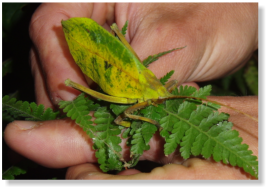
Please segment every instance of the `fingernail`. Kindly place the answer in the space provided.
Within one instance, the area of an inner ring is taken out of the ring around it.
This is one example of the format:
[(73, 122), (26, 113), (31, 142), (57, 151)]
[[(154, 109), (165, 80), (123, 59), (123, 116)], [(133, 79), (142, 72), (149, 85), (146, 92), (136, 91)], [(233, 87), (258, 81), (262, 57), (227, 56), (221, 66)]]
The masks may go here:
[(29, 121), (18, 121), (14, 122), (18, 127), (20, 130), (28, 130), (36, 128), (42, 125), (44, 123), (39, 122)]

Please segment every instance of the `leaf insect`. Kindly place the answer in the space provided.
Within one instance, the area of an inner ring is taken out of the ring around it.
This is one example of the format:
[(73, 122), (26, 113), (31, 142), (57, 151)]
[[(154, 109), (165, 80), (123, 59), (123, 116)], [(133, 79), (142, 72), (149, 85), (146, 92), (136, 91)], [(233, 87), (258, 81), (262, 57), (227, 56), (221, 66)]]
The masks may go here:
[(185, 98), (196, 99), (213, 103), (228, 107), (245, 115), (250, 116), (246, 114), (221, 103), (200, 98), (183, 96), (177, 96), (170, 93), (177, 86), (177, 81), (175, 80), (169, 82), (164, 86), (150, 70), (145, 67), (133, 49), (127, 41), (115, 23), (111, 27), (119, 39), (119, 41), (117, 38), (91, 19), (75, 17), (61, 22), (65, 36), (70, 52), (76, 63), (87, 77), (89, 77), (100, 86), (103, 91), (109, 95), (103, 94), (83, 86), (68, 79), (65, 82), (65, 84), (92, 96), (109, 102), (123, 104), (136, 104), (123, 111), (125, 112), (115, 119), (115, 123), (130, 128), (131, 122), (123, 120), (127, 117), (133, 119), (145, 121), (153, 124), (161, 129), (160, 124), (154, 120), (144, 117), (131, 114), (137, 110), (141, 109), (153, 104), (153, 105), (161, 103), (168, 99)]

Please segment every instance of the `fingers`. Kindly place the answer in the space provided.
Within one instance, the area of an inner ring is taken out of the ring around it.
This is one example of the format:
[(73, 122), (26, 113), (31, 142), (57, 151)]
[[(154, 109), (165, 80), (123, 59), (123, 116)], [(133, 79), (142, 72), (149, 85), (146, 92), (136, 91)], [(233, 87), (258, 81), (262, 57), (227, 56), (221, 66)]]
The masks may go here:
[(92, 164), (85, 164), (74, 166), (69, 168), (66, 175), (66, 179), (77, 179), (100, 180), (220, 180), (253, 179), (249, 175), (241, 171), (230, 166), (219, 163), (215, 163), (207, 160), (202, 160), (197, 158), (193, 158), (186, 161), (183, 165), (171, 164), (166, 165), (162, 167), (158, 167), (154, 169), (149, 173), (142, 173), (134, 169), (130, 170), (126, 170), (121, 172), (116, 175), (107, 174), (102, 172), (96, 165)]
[[(15, 121), (7, 125), (4, 134), (4, 139), (9, 147), (20, 154), (46, 167), (59, 168), (90, 162), (98, 162), (95, 156), (95, 152), (92, 147), (93, 146), (92, 139), (77, 125), (72, 121), (68, 119), (63, 119), (59, 120), (47, 121), (42, 122), (22, 121)], [(143, 160), (147, 159), (155, 161), (159, 161), (166, 158), (162, 152), (164, 141), (157, 133), (150, 142), (151, 149), (146, 152), (146, 156), (142, 155), (141, 159)], [(124, 159), (128, 160), (130, 155), (129, 148), (125, 145), (126, 141), (124, 138), (120, 145), (122, 148), (122, 154)]]
[[(81, 165), (89, 162), (96, 163), (95, 153), (92, 148), (92, 143), (90, 138), (79, 127), (69, 120), (56, 120), (54, 121), (39, 122), (17, 121), (9, 124), (6, 128), (4, 135), (6, 142), (12, 149), (26, 157), (38, 163), (47, 167), (58, 168), (73, 166), (67, 174), (67, 178), (72, 179), (245, 179), (250, 178), (248, 174), (244, 172), (241, 168), (234, 167), (211, 161), (206, 161), (197, 159), (183, 160), (178, 153), (165, 157), (163, 153), (164, 140), (159, 135), (159, 133), (155, 134), (150, 141), (150, 150), (146, 151), (141, 158), (141, 160), (148, 160), (158, 162), (162, 164), (167, 163), (176, 163), (180, 165), (167, 165), (163, 167), (156, 168), (150, 173), (140, 173), (136, 170), (129, 170), (121, 172), (116, 176), (102, 173), (98, 167), (91, 164)], [(258, 152), (258, 134), (257, 123), (243, 115), (227, 109), (224, 108), (220, 109), (231, 114), (231, 120), (234, 124), (234, 129), (238, 130), (244, 142), (249, 145), (249, 149), (253, 151), (253, 154), (257, 156)], [(222, 102), (252, 115), (257, 116), (257, 97), (210, 97), (209, 99)], [(129, 156), (129, 149), (125, 144), (125, 139), (121, 144), (123, 150), (123, 156)]]
[[(220, 107), (222, 108), (218, 110), (230, 114), (230, 116), (229, 121), (233, 123), (233, 129), (237, 130), (242, 138), (243, 138), (243, 143), (245, 143), (249, 145), (249, 149), (252, 150), (253, 154), (257, 156), (258, 156), (258, 122), (251, 118), (246, 116), (243, 114), (239, 112), (233, 110), (226, 107)], [(258, 119), (258, 97), (256, 96), (245, 96), (239, 97), (225, 96), (221, 97), (210, 96), (208, 99), (220, 102), (234, 108), (251, 116), (257, 119)]]
[[(64, 81), (68, 78), (70, 78), (82, 85), (87, 86), (87, 84), (81, 71), (74, 62), (73, 58), (70, 54), (62, 29), (61, 20), (65, 20), (71, 17), (86, 17), (91, 18), (92, 16), (98, 20), (99, 24), (103, 25), (107, 22), (106, 19), (110, 17), (107, 15), (114, 14), (111, 7), (115, 4), (100, 4), (84, 3), (82, 4), (64, 3), (58, 4), (42, 4), (34, 14), (31, 21), (30, 28), (30, 36), (34, 44), (35, 52), (34, 52), (36, 56), (31, 59), (32, 66), (40, 64), (40, 70), (43, 71), (43, 76), (46, 89), (48, 92), (48, 96), (53, 104), (57, 104), (60, 100), (72, 100), (79, 92), (65, 86)], [(37, 92), (37, 101), (43, 101), (42, 96), (41, 92)], [(103, 10), (103, 12), (98, 13), (95, 9)], [(38, 83), (37, 81), (37, 86), (42, 86)], [(37, 71), (33, 72), (37, 74)]]
[[(91, 17), (91, 7), (89, 6), (82, 7), (78, 4), (74, 4), (74, 8), (71, 4), (42, 4), (37, 10), (32, 17), (30, 28), (30, 36), (34, 44), (36, 51), (37, 57), (41, 65), (41, 69), (44, 73), (45, 83), (49, 92), (49, 98), (52, 99), (54, 104), (58, 102), (60, 99), (69, 100), (74, 99), (74, 93), (69, 92), (65, 87), (63, 83), (69, 76), (80, 80), (81, 83), (84, 83), (83, 78), (80, 78), (81, 73), (76, 67), (73, 62), (72, 58), (69, 54), (68, 46), (65, 44), (65, 40), (61, 25), (61, 20), (65, 20), (72, 16), (79, 15), (87, 17)], [(37, 65), (37, 62), (32, 60), (32, 65)], [(38, 100), (40, 100), (39, 97), (42, 94), (38, 93)]]
[[(72, 121), (68, 119), (63, 119), (59, 120), (47, 121), (42, 122), (22, 121), (15, 121), (7, 125), (4, 134), (4, 139), (9, 147), (20, 154), (46, 167), (59, 168), (90, 162), (98, 162), (95, 156), (95, 152), (92, 147), (93, 146), (92, 139), (77, 125)], [(145, 152), (141, 159), (142, 160), (149, 160), (159, 162), (166, 161), (167, 157), (164, 156), (162, 148), (163, 149), (164, 140), (157, 133), (150, 141), (151, 149)], [(129, 149), (126, 145), (126, 139), (123, 139), (120, 145), (122, 148), (122, 154), (124, 159), (128, 160), (130, 155)]]
[[(185, 3), (180, 4), (133, 4), (129, 5), (128, 20), (134, 22), (129, 29), (131, 44), (141, 59), (145, 59), (150, 55), (156, 54), (173, 48), (186, 46), (186, 48), (175, 51), (162, 57), (157, 61), (151, 64), (149, 68), (160, 78), (165, 72), (174, 69), (176, 73), (172, 77), (182, 83), (192, 81), (204, 81), (220, 77), (239, 68), (250, 56), (257, 46), (257, 4), (209, 4), (201, 3), (199, 4)], [(252, 30), (244, 36), (243, 31)], [(249, 21), (246, 24), (240, 21)]]
[(34, 79), (35, 85), (35, 89), (36, 103), (38, 104), (42, 104), (46, 107), (45, 108), (51, 107), (52, 109), (54, 106), (50, 99), (47, 91), (47, 87), (45, 81), (43, 72), (40, 65), (39, 66), (38, 56), (35, 49), (33, 48), (31, 48), (30, 53), (30, 57), (32, 70), (32, 74)]
[[(34, 161), (45, 166), (57, 168), (70, 166), (90, 162), (96, 163), (95, 153), (92, 148), (92, 141), (81, 128), (76, 125), (73, 121), (65, 119), (58, 120), (39, 122), (19, 121), (15, 121), (9, 124), (6, 128), (4, 134), (5, 141), (13, 150)], [(244, 143), (248, 144), (254, 155), (258, 156), (258, 123), (241, 114), (222, 108), (222, 110), (231, 114), (231, 121), (235, 124), (233, 128), (239, 131)], [(165, 157), (163, 150), (165, 142), (157, 132), (149, 142), (150, 150), (144, 152), (140, 159), (157, 162), (162, 164), (169, 163), (175, 163), (182, 164), (183, 160), (178, 153)], [(257, 114), (257, 98), (253, 97), (210, 97), (209, 99), (214, 100), (228, 104), (232, 107), (242, 110), (253, 115)], [(125, 159), (129, 159), (129, 149), (126, 145), (126, 140), (123, 139), (122, 143), (119, 145), (123, 148), (122, 153)], [(243, 105), (244, 103), (250, 106)], [(245, 106), (243, 108), (239, 106)]]
[(26, 121), (15, 121), (9, 124), (6, 128), (4, 133), (4, 137), (7, 144), (14, 150), (24, 156), (38, 163), (47, 167), (57, 168), (61, 168), (73, 165), (78, 164), (89, 162), (96, 162), (96, 158), (92, 149), (92, 143), (89, 137), (84, 133), (82, 129), (78, 127), (75, 123), (69, 120), (57, 120), (53, 121), (36, 122)]

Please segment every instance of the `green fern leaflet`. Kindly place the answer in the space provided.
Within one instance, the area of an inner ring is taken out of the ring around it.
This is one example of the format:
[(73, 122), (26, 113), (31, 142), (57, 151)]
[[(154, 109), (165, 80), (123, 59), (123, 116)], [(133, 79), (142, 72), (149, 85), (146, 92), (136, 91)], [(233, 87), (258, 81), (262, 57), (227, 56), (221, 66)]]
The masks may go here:
[(7, 95), (2, 98), (2, 107), (3, 115), (4, 119), (9, 119), (7, 120), (12, 121), (18, 119), (22, 116), (25, 120), (34, 121), (39, 121), (52, 120), (56, 119), (59, 112), (55, 112), (50, 108), (44, 109), (44, 105), (37, 105), (37, 104), (33, 102), (29, 104), (29, 102), (25, 101), (24, 102), (20, 101), (18, 101), (14, 98), (11, 98)]

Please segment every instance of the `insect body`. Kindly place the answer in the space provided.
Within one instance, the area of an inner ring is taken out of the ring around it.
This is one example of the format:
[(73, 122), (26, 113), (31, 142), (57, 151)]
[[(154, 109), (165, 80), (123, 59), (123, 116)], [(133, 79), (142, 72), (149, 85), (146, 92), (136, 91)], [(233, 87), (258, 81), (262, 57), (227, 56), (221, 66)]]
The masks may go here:
[[(139, 100), (146, 100), (154, 98), (165, 97), (169, 96), (169, 94), (163, 85), (159, 81), (152, 72), (145, 67), (140, 61), (136, 55), (120, 41), (94, 21), (86, 18), (73, 18), (66, 21), (62, 21), (63, 28), (70, 51), (76, 63), (86, 75), (95, 81), (104, 91), (110, 95), (118, 97), (129, 98)], [(121, 35), (116, 25), (111, 26), (118, 35)]]
[[(63, 30), (71, 53), (76, 63), (81, 68), (82, 72), (96, 82), (108, 95), (102, 94), (87, 88), (74, 82), (69, 79), (65, 81), (66, 85), (71, 86), (93, 96), (110, 102), (126, 104), (135, 103), (139, 103), (139, 104), (127, 110), (125, 114), (129, 114), (133, 111), (151, 104), (153, 100), (163, 99), (172, 96), (166, 87), (172, 87), (172, 81), (171, 85), (163, 86), (153, 73), (142, 64), (139, 58), (121, 33), (115, 24), (111, 25), (112, 30), (116, 33), (120, 40), (119, 40), (114, 36), (92, 20), (87, 18), (72, 18), (62, 22)], [(115, 121), (119, 124), (129, 126), (129, 123), (125, 122), (124, 123), (120, 117)], [(157, 124), (146, 118), (136, 116), (139, 118)]]
[(156, 121), (146, 118), (130, 114), (135, 110), (143, 108), (153, 103), (159, 103), (166, 99), (175, 98), (184, 98), (181, 96), (176, 96), (171, 94), (169, 90), (172, 90), (176, 85), (176, 81), (172, 81), (163, 86), (153, 73), (144, 66), (135, 52), (126, 40), (115, 23), (110, 28), (115, 32), (119, 39), (118, 39), (94, 21), (88, 18), (72, 18), (62, 22), (63, 29), (70, 52), (76, 63), (85, 75), (89, 77), (97, 83), (107, 95), (92, 90), (74, 82), (68, 79), (65, 82), (65, 84), (88, 94), (92, 96), (109, 102), (127, 104), (138, 103), (128, 109), (114, 121), (118, 124), (128, 127), (130, 126), (130, 122), (123, 121), (123, 118), (128, 117), (132, 119), (140, 119), (154, 124), (159, 127), (159, 125)]

